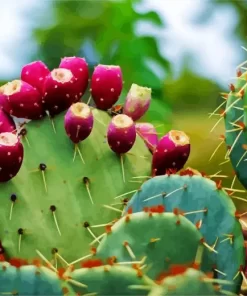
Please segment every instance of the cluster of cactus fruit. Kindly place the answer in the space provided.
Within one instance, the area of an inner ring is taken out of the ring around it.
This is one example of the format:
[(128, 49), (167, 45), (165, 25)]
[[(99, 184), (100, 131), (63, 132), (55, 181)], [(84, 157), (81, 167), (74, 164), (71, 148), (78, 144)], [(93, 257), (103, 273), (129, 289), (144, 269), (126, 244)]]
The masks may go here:
[[(183, 169), (190, 153), (190, 139), (183, 131), (172, 130), (159, 139), (155, 127), (149, 123), (141, 122), (142, 116), (148, 111), (151, 101), (151, 89), (133, 83), (123, 105), (116, 105), (122, 92), (123, 80), (120, 66), (99, 65), (94, 68), (91, 79), (86, 59), (78, 57), (62, 58), (59, 68), (50, 71), (42, 61), (36, 61), (23, 67), (20, 78), (0, 87), (0, 295), (170, 295), (234, 295), (239, 292), (244, 276), (245, 255), (244, 240), (240, 224), (241, 216), (237, 214), (229, 192), (221, 183), (211, 180), (216, 176), (208, 176), (190, 168)], [(82, 98), (90, 84), (90, 98), (86, 101)]]

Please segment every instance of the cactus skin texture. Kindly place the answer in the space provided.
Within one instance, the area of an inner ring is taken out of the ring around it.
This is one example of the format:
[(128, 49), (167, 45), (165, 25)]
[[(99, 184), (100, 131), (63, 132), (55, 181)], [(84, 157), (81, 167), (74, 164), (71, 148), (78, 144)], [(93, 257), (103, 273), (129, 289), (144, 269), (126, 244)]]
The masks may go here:
[[(199, 247), (203, 249), (202, 237), (199, 231), (189, 220), (182, 216), (172, 213), (163, 213), (161, 208), (159, 213), (155, 213), (141, 212), (133, 214), (129, 214), (125, 217), (123, 217), (113, 225), (111, 229), (103, 239), (97, 249), (97, 256), (101, 258), (107, 258), (111, 256), (115, 257), (117, 262), (124, 262), (132, 260), (142, 260), (146, 256), (145, 264), (150, 265), (147, 275), (154, 279), (158, 279), (163, 272), (168, 270), (171, 264), (186, 264), (193, 265)], [(203, 264), (208, 265), (209, 257), (208, 250), (203, 250)], [(212, 271), (210, 265), (207, 271)]]
[(207, 281), (208, 277), (202, 272), (192, 268), (190, 268), (181, 274), (166, 277), (159, 286), (154, 287), (148, 295), (149, 296), (162, 296), (175, 295), (179, 296), (191, 295), (200, 296), (198, 295), (207, 296), (220, 295), (211, 283)]
[[(188, 169), (180, 173), (182, 176), (175, 174), (155, 177), (145, 182), (132, 198), (125, 209), (125, 214), (130, 208), (134, 213), (139, 212), (146, 208), (147, 210), (162, 204), (167, 212), (171, 212), (175, 209), (183, 215), (198, 227), (208, 246), (215, 246), (214, 250), (219, 253), (210, 252), (209, 255), (212, 266), (226, 275), (217, 272), (217, 277), (221, 279), (231, 280), (235, 277), (233, 286), (225, 286), (224, 289), (234, 292), (238, 292), (242, 281), (242, 276), (239, 272), (245, 264), (245, 257), (244, 240), (241, 228), (236, 212), (236, 208), (227, 193), (220, 185), (192, 170)], [(205, 271), (204, 267), (202, 264), (202, 270)]]

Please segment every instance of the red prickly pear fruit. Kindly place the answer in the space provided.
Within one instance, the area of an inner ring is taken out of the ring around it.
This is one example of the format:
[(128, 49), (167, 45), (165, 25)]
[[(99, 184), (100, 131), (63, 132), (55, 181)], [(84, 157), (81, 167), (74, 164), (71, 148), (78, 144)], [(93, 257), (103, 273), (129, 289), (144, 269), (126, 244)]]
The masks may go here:
[(42, 94), (43, 94), (43, 88), (44, 82), (46, 78), (49, 74), (50, 72), (47, 66), (41, 61), (34, 61), (34, 62), (24, 65), (21, 71), (21, 80), (26, 82), (31, 85), (35, 88)]
[(157, 132), (155, 128), (152, 124), (148, 123), (136, 123), (136, 130), (138, 134), (144, 141), (147, 147), (153, 152), (155, 149), (157, 145), (159, 140), (158, 137)]
[(0, 110), (0, 133), (9, 132), (13, 132), (16, 128), (15, 122), (14, 121), (12, 117), (7, 114), (2, 110)]
[(61, 60), (59, 67), (60, 68), (64, 68), (70, 70), (74, 76), (76, 80), (76, 87), (75, 89), (77, 90), (75, 94), (75, 102), (79, 101), (80, 99), (84, 94), (88, 86), (89, 75), (89, 71), (87, 62), (86, 62), (85, 58), (77, 57), (66, 57)]
[(78, 143), (82, 141), (88, 137), (92, 131), (94, 120), (92, 112), (90, 108), (87, 104), (81, 102), (77, 102), (70, 107), (65, 115), (64, 124), (66, 132), (69, 137), (74, 143)]
[(122, 72), (120, 66), (100, 65), (96, 66), (92, 75), (91, 84), (91, 94), (94, 101), (98, 109), (107, 110), (109, 109), (117, 102), (122, 90), (123, 85), (122, 76)]
[(108, 143), (112, 151), (119, 154), (123, 154), (128, 152), (133, 146), (135, 142), (136, 138), (136, 132), (135, 125), (132, 119), (126, 115), (122, 114), (120, 114), (113, 117), (108, 127), (107, 136)]
[(151, 101), (151, 88), (143, 87), (133, 83), (127, 95), (123, 110), (123, 113), (127, 115), (133, 119), (133, 121), (136, 121), (140, 119), (147, 111), (150, 105)]
[(172, 130), (169, 132), (159, 140), (157, 147), (153, 154), (152, 165), (152, 170), (154, 175), (162, 175), (166, 174), (168, 170), (178, 171), (183, 168), (185, 164), (188, 159), (190, 152), (190, 140), (188, 136), (184, 132), (175, 130)]
[(5, 96), (2, 100), (6, 102), (2, 105), (5, 112), (18, 118), (23, 118), (27, 119), (34, 120), (42, 118), (44, 114), (42, 106), (42, 95), (38, 92), (36, 88), (25, 82), (20, 80), (14, 80), (6, 84), (3, 89), (3, 95)]
[(0, 182), (6, 182), (16, 176), (20, 169), (22, 164), (23, 160), (24, 151), (23, 146), (19, 139), (17, 135), (16, 135), (12, 133), (6, 132), (0, 134)]
[(76, 81), (74, 76), (70, 70), (61, 68), (58, 68), (51, 71), (51, 72), (47, 77), (44, 84), (44, 95), (43, 97), (44, 109), (48, 111), (51, 116), (54, 116), (67, 109), (72, 105), (75, 99), (75, 93)]

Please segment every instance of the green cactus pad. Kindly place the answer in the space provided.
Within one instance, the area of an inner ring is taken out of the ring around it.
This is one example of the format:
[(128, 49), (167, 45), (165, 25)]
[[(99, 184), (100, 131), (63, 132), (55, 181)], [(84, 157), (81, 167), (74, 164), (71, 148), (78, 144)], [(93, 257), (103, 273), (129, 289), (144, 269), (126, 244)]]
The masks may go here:
[[(200, 233), (192, 223), (182, 216), (171, 213), (156, 213), (152, 214), (140, 212), (140, 213), (131, 214), (127, 217), (123, 217), (114, 224), (111, 229), (102, 240), (97, 249), (97, 256), (104, 258), (115, 256), (118, 262), (125, 262), (133, 260), (141, 260), (146, 257), (145, 263), (148, 269), (147, 274), (153, 279), (157, 279), (161, 273), (169, 269), (170, 264), (193, 264), (199, 247), (202, 246), (201, 237)], [(209, 261), (208, 252), (205, 248), (204, 252), (203, 261)]]
[(12, 295), (26, 296), (29, 295), (51, 295), (49, 296), (58, 295), (63, 295), (63, 289), (66, 288), (73, 292), (73, 290), (59, 279), (56, 273), (45, 267), (37, 267), (33, 265), (29, 265), (18, 268), (12, 266), (7, 262), (0, 262), (0, 295), (4, 295), (7, 293), (12, 293)]
[(247, 157), (247, 148), (246, 127), (247, 123), (246, 108), (244, 113), (244, 107), (247, 103), (247, 95), (246, 88), (243, 96), (241, 92), (246, 83), (246, 72), (240, 76), (237, 81), (233, 88), (235, 88), (227, 95), (226, 107), (224, 112), (225, 126), (226, 130), (225, 135), (226, 144), (229, 150), (228, 155), (230, 159), (236, 174), (239, 180), (246, 189), (247, 187), (247, 169), (246, 171), (247, 164), (245, 160)]
[[(89, 268), (82, 268), (71, 273), (71, 278), (83, 284), (87, 285), (86, 289), (74, 286), (73, 285), (73, 289), (78, 293), (83, 295), (87, 293), (96, 293), (100, 296), (111, 295), (140, 295), (147, 295), (150, 285), (154, 284), (149, 278), (144, 275), (138, 273), (138, 271), (133, 268), (122, 266), (114, 266), (107, 265), (103, 266)], [(142, 290), (131, 289), (130, 287), (131, 285), (143, 286), (147, 288)]]
[(174, 276), (169, 276), (164, 279), (161, 285), (154, 287), (148, 295), (149, 296), (156, 296), (177, 295), (179, 296), (184, 295), (193, 295), (197, 296), (201, 295), (204, 296), (209, 295), (207, 296), (219, 295), (209, 278), (202, 272), (195, 269), (189, 268), (184, 273)]
[[(79, 145), (85, 164), (83, 164), (78, 152), (73, 163), (74, 146), (66, 134), (64, 128), (64, 113), (54, 118), (55, 133), (49, 118), (39, 121), (33, 121), (26, 124), (27, 133), (22, 140), (24, 147), (24, 160), (20, 171), (17, 176), (7, 183), (0, 184), (0, 219), (1, 223), (0, 232), (0, 240), (5, 250), (5, 255), (7, 259), (14, 257), (29, 259), (37, 258), (36, 250), (40, 251), (49, 261), (55, 258), (52, 249), (56, 248), (60, 256), (70, 263), (88, 254), (90, 250), (90, 244), (94, 239), (92, 233), (97, 237), (104, 232), (104, 227), (95, 228), (91, 226), (109, 223), (121, 215), (121, 213), (102, 207), (114, 203), (114, 197), (129, 191), (137, 189), (139, 184), (129, 182), (131, 177), (150, 173), (151, 155), (142, 140), (138, 137), (130, 153), (124, 156), (124, 166), (126, 182), (123, 181), (120, 158), (111, 151), (105, 138), (107, 127), (111, 119), (109, 115), (105, 112), (94, 109), (93, 113), (95, 120), (91, 135)], [(89, 189), (94, 205), (90, 200), (86, 185), (83, 181), (84, 176), (89, 179)], [(38, 166), (42, 163), (47, 166), (43, 175)], [(16, 194), (17, 200), (13, 203), (10, 199), (11, 194)], [(85, 222), (89, 223), (90, 227), (84, 227)], [(12, 216), (10, 221), (10, 213), (12, 205)], [(47, 193), (45, 187), (43, 177), (45, 178)], [(63, 263), (58, 257), (58, 264)], [(57, 222), (59, 230), (57, 228), (55, 219)]]
[[(202, 271), (208, 271), (208, 262), (211, 262), (211, 267), (218, 270), (217, 277), (222, 279), (233, 280), (235, 277), (235, 285), (223, 287), (235, 292), (239, 290), (242, 280), (241, 272), (238, 274), (239, 269), (244, 265), (245, 259), (244, 240), (240, 224), (238, 220), (235, 216), (236, 209), (232, 201), (226, 192), (221, 187), (211, 180), (200, 175), (193, 175), (193, 170), (187, 170), (188, 175), (170, 175), (155, 177), (145, 182), (137, 193), (132, 198), (129, 202), (126, 211), (131, 208), (134, 213), (142, 211), (144, 207), (151, 208), (162, 204), (167, 212), (172, 212), (176, 208), (183, 212), (185, 217), (193, 223), (199, 225), (200, 231), (206, 242), (209, 246), (215, 245), (215, 250), (218, 253), (212, 252), (209, 253), (210, 261), (208, 261), (206, 266), (202, 263)], [(186, 169), (185, 171), (180, 174), (186, 173)]]

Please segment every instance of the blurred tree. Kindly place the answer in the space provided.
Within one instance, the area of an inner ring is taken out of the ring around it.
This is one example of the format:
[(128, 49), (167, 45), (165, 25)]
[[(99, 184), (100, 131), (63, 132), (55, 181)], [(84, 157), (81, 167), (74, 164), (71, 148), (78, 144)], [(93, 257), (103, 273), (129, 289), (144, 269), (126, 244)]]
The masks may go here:
[(205, 110), (212, 110), (222, 102), (221, 97), (219, 93), (224, 91), (216, 82), (200, 75), (196, 73), (191, 70), (190, 61), (190, 57), (188, 54), (184, 59), (184, 63), (181, 71), (177, 79), (171, 78), (165, 80), (163, 86), (163, 90), (166, 102), (172, 107), (173, 111), (180, 113), (181, 112), (199, 112), (203, 113), (208, 112)]
[(108, 1), (77, 1), (65, 0), (63, 1), (51, 1), (50, 8), (52, 11), (54, 20), (53, 24), (46, 26), (40, 26), (34, 30), (34, 35), (39, 45), (38, 56), (43, 58), (51, 68), (57, 67), (61, 57), (78, 55), (79, 56), (85, 56), (91, 66), (99, 63), (104, 64), (117, 64), (121, 66), (124, 76), (126, 88), (129, 88), (132, 82), (150, 87), (157, 90), (161, 89), (161, 79), (151, 70), (146, 61), (148, 58), (159, 64), (166, 72), (170, 72), (170, 64), (160, 53), (157, 44), (156, 39), (152, 36), (147, 35), (143, 36), (137, 36), (136, 31), (136, 26), (141, 21), (147, 21), (160, 27), (165, 26), (157, 13), (153, 11), (142, 13), (137, 12), (134, 8), (134, 4), (140, 4), (142, 0)]

